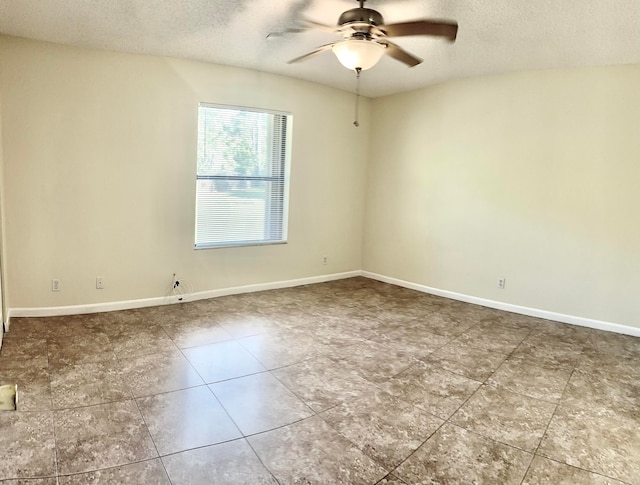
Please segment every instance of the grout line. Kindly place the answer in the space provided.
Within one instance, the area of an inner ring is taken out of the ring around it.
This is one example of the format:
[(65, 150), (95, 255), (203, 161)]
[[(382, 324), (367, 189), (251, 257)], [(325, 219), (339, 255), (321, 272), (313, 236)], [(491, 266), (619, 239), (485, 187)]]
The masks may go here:
[[(75, 472), (66, 474), (60, 474), (58, 478), (67, 477), (72, 477), (77, 475), (81, 475), (94, 473), (108, 470), (112, 470), (138, 464), (152, 461), (156, 460), (160, 460), (160, 456), (139, 460), (134, 461), (123, 464), (116, 465), (100, 468), (85, 470), (79, 472)], [(31, 480), (30, 478), (26, 480)]]
[[(150, 440), (153, 444), (158, 456), (152, 459), (159, 459), (161, 463), (167, 477), (171, 484), (171, 480), (165, 466), (163, 461), (161, 460), (161, 456), (159, 452), (158, 447), (150, 432), (149, 428), (143, 413), (141, 410), (139, 405), (136, 399), (134, 397), (133, 401), (138, 411), (141, 418)], [(147, 460), (141, 460), (144, 461), (149, 461)]]
[[(392, 474), (404, 463), (408, 460), (428, 441), (446, 424), (448, 424), (448, 420), (443, 420), (443, 422), (428, 436), (408, 455), (387, 473)], [(443, 418), (438, 418), (441, 419)]]
[[(533, 455), (526, 470), (522, 480), (521, 485), (523, 483), (530, 469), (534, 459), (537, 455), (543, 440), (547, 433), (550, 425), (552, 421), (555, 416), (561, 401), (561, 399), (556, 403), (555, 402), (555, 407), (543, 432), (536, 448), (533, 452)], [(565, 384), (561, 398), (566, 390), (572, 375), (575, 370), (575, 366)]]
[(257, 458), (264, 468), (273, 478), (277, 483), (281, 483), (280, 482), (276, 477), (273, 472), (269, 469), (248, 439), (245, 437), (241, 439), (243, 439), (251, 449)]
[[(320, 414), (312, 408), (309, 404), (307, 404), (306, 400), (283, 382), (271, 371), (268, 372), (273, 376), (274, 380), (275, 379), (286, 389), (290, 392), (298, 399), (312, 412), (312, 416), (317, 416)], [(306, 419), (308, 418), (304, 418), (302, 419)]]
[(563, 462), (557, 459), (542, 455), (535, 454), (534, 457), (539, 457), (559, 464), (565, 466), (591, 474), (599, 476), (603, 478), (614, 480), (622, 484), (627, 485), (633, 485), (633, 484), (620, 479), (597, 472)]
[(51, 409), (51, 418), (53, 431), (54, 443), (54, 452), (55, 474), (56, 484), (59, 484), (59, 478), (60, 474), (59, 465), (58, 446), (58, 442), (56, 430), (56, 425), (55, 412), (53, 402), (53, 390), (51, 384), (51, 372), (52, 370), (49, 364), (49, 343), (47, 338), (45, 345), (46, 350), (47, 354), (47, 376), (49, 384), (49, 397)]
[[(504, 359), (500, 365), (483, 381), (478, 381), (480, 384), (472, 394), (452, 413), (444, 420), (442, 424), (411, 453), (401, 462), (388, 473), (392, 473), (412, 456), (437, 432), (446, 424), (458, 427), (472, 433), (476, 434), (484, 439), (488, 439), (502, 445), (518, 449), (517, 447), (503, 443), (494, 439), (486, 437), (481, 434), (457, 425), (449, 420), (477, 393), (487, 384), (485, 384), (498, 369), (508, 358), (522, 343), (524, 338)], [(471, 380), (476, 380), (465, 376), (449, 371), (434, 363), (435, 366), (447, 372), (464, 377)], [(466, 331), (459, 335), (448, 343), (450, 343), (458, 339), (460, 336), (468, 331), (467, 329)], [(531, 460), (533, 460), (534, 455), (525, 450), (520, 450), (532, 455)], [(531, 329), (526, 338), (530, 335), (532, 330)], [(442, 419), (439, 415), (435, 417)]]
[[(150, 439), (153, 444), (156, 451), (157, 457), (147, 460), (142, 460), (135, 463), (140, 463), (145, 461), (149, 461), (153, 459), (158, 459), (170, 484), (172, 482), (170, 478), (165, 466), (160, 457), (160, 454), (157, 445), (150, 432), (149, 427), (139, 405), (132, 387), (127, 380), (125, 380), (122, 370), (122, 359), (111, 345), (118, 368), (118, 372), (120, 376), (121, 380), (123, 380), (126, 386), (131, 399), (134, 403)], [(112, 338), (108, 336), (110, 343)], [(113, 402), (119, 402), (118, 400)]]
[(238, 431), (241, 437), (244, 437), (244, 434), (236, 422), (230, 414), (226, 408), (211, 388), (209, 384), (207, 384), (204, 378), (200, 374), (197, 369), (193, 365), (184, 354), (180, 348), (180, 351), (185, 359), (198, 375), (202, 380), (205, 384), (204, 385), (231, 421)]

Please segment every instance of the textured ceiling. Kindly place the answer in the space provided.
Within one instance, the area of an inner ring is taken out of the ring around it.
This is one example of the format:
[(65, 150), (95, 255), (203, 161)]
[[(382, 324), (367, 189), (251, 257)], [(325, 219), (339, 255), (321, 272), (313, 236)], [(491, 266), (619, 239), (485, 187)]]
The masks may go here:
[[(330, 51), (301, 63), (290, 65), (286, 61), (338, 38), (331, 33), (312, 32), (265, 39), (268, 33), (298, 26), (302, 18), (334, 26), (343, 10), (357, 7), (356, 0), (0, 0), (0, 33), (65, 44), (145, 54), (176, 57), (249, 68), (308, 80), (350, 91), (355, 87), (355, 75), (341, 66)], [(365, 6), (379, 10), (387, 23), (424, 18), (453, 19), (459, 23), (458, 40), (454, 45), (442, 40), (419, 37), (404, 37), (396, 39), (397, 44), (424, 59), (424, 63), (411, 69), (385, 56), (375, 68), (363, 73), (361, 90), (364, 95), (375, 97), (413, 89), (449, 79), (513, 71), (545, 68), (640, 63), (640, 0), (368, 0)]]

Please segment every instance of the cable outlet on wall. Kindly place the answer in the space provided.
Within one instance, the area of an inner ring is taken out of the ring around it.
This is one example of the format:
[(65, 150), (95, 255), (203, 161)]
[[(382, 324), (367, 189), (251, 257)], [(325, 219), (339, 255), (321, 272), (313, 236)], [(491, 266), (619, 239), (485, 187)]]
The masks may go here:
[(59, 292), (60, 290), (60, 280), (56, 278), (51, 280), (51, 291), (54, 292)]
[(104, 277), (100, 276), (97, 276), (96, 279), (96, 289), (104, 289)]
[(328, 256), (324, 255), (322, 259), (322, 263), (323, 265), (327, 265), (328, 263)]
[(506, 280), (504, 277), (499, 277), (497, 281), (497, 286), (499, 289), (503, 289), (505, 288)]

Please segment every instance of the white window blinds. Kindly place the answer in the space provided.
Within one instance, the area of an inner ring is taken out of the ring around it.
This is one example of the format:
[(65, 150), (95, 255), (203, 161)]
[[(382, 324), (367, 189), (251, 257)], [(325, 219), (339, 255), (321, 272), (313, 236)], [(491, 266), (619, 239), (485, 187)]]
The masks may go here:
[(243, 108), (234, 108), (200, 104), (198, 112), (198, 136), (197, 159), (195, 247), (200, 248), (277, 243), (286, 242), (287, 221), (288, 169), (288, 146), (290, 115)]

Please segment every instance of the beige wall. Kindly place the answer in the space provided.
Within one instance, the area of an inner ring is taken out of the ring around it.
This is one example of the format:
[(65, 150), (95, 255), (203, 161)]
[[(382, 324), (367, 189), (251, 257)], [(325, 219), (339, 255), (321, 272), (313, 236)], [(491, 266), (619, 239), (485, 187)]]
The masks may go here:
[[(581, 317), (640, 327), (640, 92), (640, 66), (530, 72), (458, 81), (418, 91), (374, 100), (370, 169), (365, 230), (364, 269), (402, 280), (478, 297)], [(506, 288), (500, 291), (496, 286), (497, 277), (506, 277)]]
[[(2, 125), (2, 97), (0, 92), (0, 348), (2, 344), (5, 324), (5, 322), (7, 313), (6, 310), (5, 303), (6, 291), (3, 284), (4, 274), (4, 204), (4, 189), (3, 162), (3, 148)], [(7, 326), (9, 322), (6, 322)]]
[[(199, 291), (335, 273), (361, 269), (362, 227), (367, 155), (369, 102), (363, 101), (362, 128), (353, 128), (353, 95), (311, 83), (257, 72), (185, 61), (66, 47), (0, 36), (0, 89), (3, 101), (7, 258), (10, 307), (39, 307), (96, 303), (164, 296), (169, 290), (173, 271)], [(200, 101), (290, 111), (294, 116), (289, 221), (289, 244), (283, 245), (193, 251), (197, 106)], [(105, 276), (106, 290), (95, 290), (95, 276)], [(51, 278), (60, 278), (62, 292), (51, 293)], [(322, 255), (328, 255), (330, 264), (322, 265)]]
[[(457, 81), (409, 93), (364, 102), (361, 129), (352, 128), (353, 95), (301, 81), (250, 71), (186, 61), (72, 48), (0, 36), (0, 83), (5, 185), (7, 283), (10, 307), (40, 307), (118, 301), (166, 295), (174, 271), (200, 291), (362, 269), (438, 289), (555, 312), (640, 327), (640, 226), (638, 222), (640, 161), (640, 66), (530, 72)], [(199, 101), (285, 110), (294, 114), (294, 134), (288, 245), (193, 251), (196, 109)], [(62, 292), (50, 292), (50, 279), (61, 278)], [(97, 275), (105, 276), (106, 290), (94, 290)], [(495, 288), (498, 276), (508, 279), (505, 290)], [(329, 265), (320, 264), (326, 253)]]

